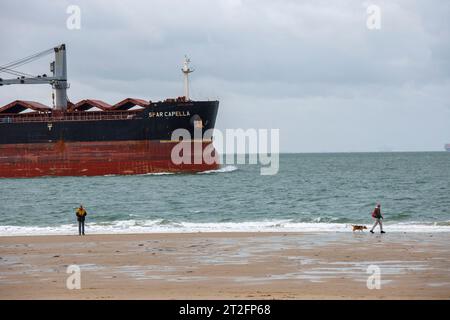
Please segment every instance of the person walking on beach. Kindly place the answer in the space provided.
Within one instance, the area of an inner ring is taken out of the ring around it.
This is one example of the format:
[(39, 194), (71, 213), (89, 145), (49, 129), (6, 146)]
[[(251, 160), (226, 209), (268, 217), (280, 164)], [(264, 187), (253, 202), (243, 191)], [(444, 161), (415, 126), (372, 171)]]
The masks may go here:
[(76, 211), (76, 218), (77, 216), (79, 235), (82, 236), (80, 235), (85, 235), (85, 220), (87, 213), (88, 212), (84, 209), (82, 203), (79, 208)]
[(384, 219), (381, 213), (381, 205), (379, 204), (377, 204), (372, 214), (372, 216), (375, 220), (375, 222), (373, 226), (370, 231), (372, 233), (374, 233), (374, 230), (377, 225), (381, 226), (380, 227), (381, 233), (385, 233), (385, 231), (383, 231), (382, 221), (380, 220)]

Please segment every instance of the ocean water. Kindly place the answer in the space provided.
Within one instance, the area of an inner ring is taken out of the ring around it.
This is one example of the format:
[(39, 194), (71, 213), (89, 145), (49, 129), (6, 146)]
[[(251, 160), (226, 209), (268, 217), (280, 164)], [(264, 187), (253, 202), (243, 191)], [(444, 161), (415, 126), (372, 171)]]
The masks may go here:
[(329, 154), (281, 154), (279, 174), (271, 176), (261, 176), (259, 165), (224, 165), (220, 170), (194, 174), (154, 174), (130, 176), (70, 177), (50, 177), (27, 179), (0, 179), (0, 235), (61, 234), (77, 233), (74, 211), (81, 202), (88, 211), (86, 227), (88, 233), (188, 232), (229, 231), (308, 231), (351, 232), (350, 224), (372, 225), (371, 212), (376, 202), (380, 202), (385, 219), (385, 230), (396, 232), (450, 232), (450, 152), (423, 152), (419, 153), (351, 153)]

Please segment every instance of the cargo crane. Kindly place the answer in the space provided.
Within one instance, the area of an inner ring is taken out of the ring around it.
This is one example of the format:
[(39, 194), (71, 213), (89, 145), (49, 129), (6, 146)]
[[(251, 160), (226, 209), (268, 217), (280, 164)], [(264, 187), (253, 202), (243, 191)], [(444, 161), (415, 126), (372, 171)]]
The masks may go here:
[[(15, 79), (4, 79), (0, 78), (0, 86), (4, 85), (21, 84), (50, 84), (55, 91), (53, 96), (54, 108), (61, 111), (66, 111), (68, 102), (67, 95), (67, 90), (70, 86), (67, 82), (67, 73), (66, 50), (65, 44), (61, 44), (61, 45), (29, 56), (15, 61), (2, 66), (0, 66), (0, 73), (7, 73), (12, 75), (19, 76)], [(47, 76), (46, 74), (35, 76), (15, 70), (18, 67), (36, 60), (53, 52), (54, 52), (55, 57), (54, 61), (50, 63), (50, 70), (53, 74), (53, 76)]]

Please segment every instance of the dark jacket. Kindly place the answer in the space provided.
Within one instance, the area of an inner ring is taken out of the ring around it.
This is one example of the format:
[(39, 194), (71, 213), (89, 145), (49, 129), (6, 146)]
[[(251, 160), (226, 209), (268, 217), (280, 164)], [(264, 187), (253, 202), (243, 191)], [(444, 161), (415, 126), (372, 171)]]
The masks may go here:
[(381, 213), (381, 209), (377, 207), (376, 207), (373, 212), (372, 215), (372, 217), (378, 219), (383, 218), (382, 214)]
[(84, 222), (87, 214), (86, 210), (83, 208), (78, 208), (76, 211), (77, 220), (80, 221)]

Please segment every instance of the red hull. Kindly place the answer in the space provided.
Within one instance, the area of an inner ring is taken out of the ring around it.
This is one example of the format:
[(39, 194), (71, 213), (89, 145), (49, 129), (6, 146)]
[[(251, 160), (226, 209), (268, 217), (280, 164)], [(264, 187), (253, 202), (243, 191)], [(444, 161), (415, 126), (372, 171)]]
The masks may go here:
[[(7, 178), (51, 176), (90, 176), (115, 174), (119, 175), (140, 174), (164, 172), (194, 172), (217, 169), (221, 166), (217, 163), (209, 164), (204, 163), (198, 164), (185, 164), (177, 165), (172, 162), (171, 157), (172, 149), (178, 142), (141, 141), (85, 142), (61, 142), (56, 143), (18, 144), (0, 145), (0, 177)], [(202, 146), (203, 150), (211, 142), (203, 142)]]

